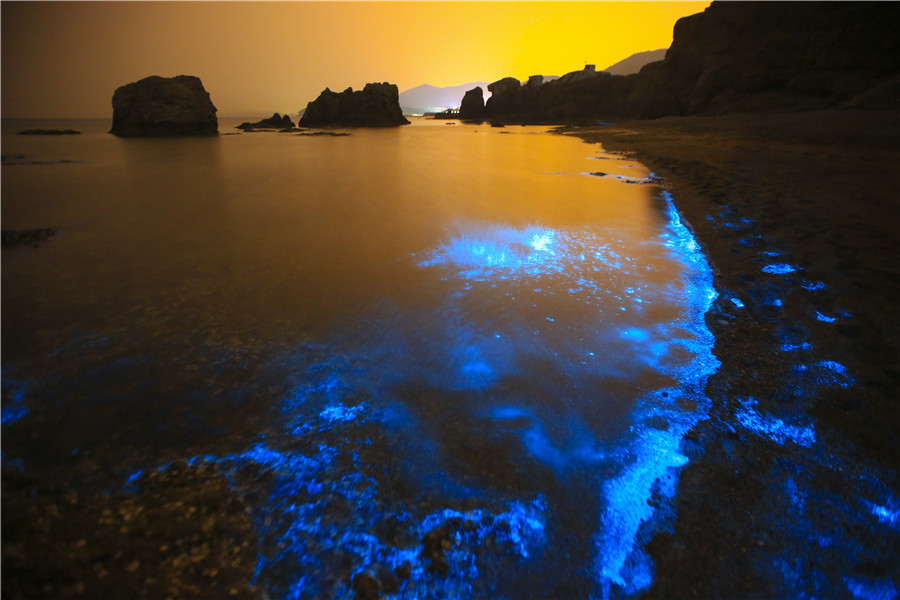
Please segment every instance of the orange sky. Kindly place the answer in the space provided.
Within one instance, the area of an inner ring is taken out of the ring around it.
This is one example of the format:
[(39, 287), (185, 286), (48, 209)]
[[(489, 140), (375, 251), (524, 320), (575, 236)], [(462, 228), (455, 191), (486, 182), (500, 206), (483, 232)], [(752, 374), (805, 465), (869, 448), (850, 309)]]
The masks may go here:
[(509, 75), (523, 80), (532, 74), (562, 75), (591, 62), (600, 70), (636, 52), (668, 47), (676, 19), (702, 11), (710, 2), (145, 2), (2, 2), (2, 6), (2, 116), (7, 117), (111, 117), (110, 99), (117, 86), (151, 75), (193, 74), (200, 77), (222, 116), (267, 115), (275, 111), (295, 113), (327, 86), (336, 91), (374, 81), (395, 82), (402, 91), (424, 83), (440, 86), (458, 85), (477, 80), (492, 81)]

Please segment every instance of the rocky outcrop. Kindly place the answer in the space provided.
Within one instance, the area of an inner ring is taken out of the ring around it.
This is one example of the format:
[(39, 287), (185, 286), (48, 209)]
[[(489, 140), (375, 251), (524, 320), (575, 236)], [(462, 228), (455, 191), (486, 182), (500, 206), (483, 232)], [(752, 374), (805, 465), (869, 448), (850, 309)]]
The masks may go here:
[(651, 116), (666, 114), (703, 114), (741, 111), (817, 109), (838, 106), (900, 71), (900, 38), (896, 35), (900, 22), (900, 4), (862, 2), (799, 3), (715, 2), (703, 12), (680, 19), (675, 25), (672, 44), (663, 63), (641, 76), (645, 81), (631, 100), (641, 106), (639, 112)]
[(19, 135), (77, 135), (81, 133), (80, 131), (69, 129), (60, 130), (58, 129), (29, 129), (18, 132)]
[(459, 110), (459, 118), (465, 120), (479, 120), (483, 119), (485, 111), (484, 90), (479, 86), (467, 91), (462, 99)]
[(326, 88), (315, 101), (309, 103), (298, 125), (306, 127), (386, 127), (403, 125), (410, 123), (403, 115), (399, 103), (399, 93), (396, 85), (388, 83), (369, 83), (360, 91), (353, 91), (351, 87), (337, 94)]
[(488, 90), (492, 94), (486, 103), (485, 108), (486, 115), (496, 117), (515, 114), (522, 111), (521, 83), (518, 79), (511, 77), (507, 77), (492, 83), (488, 86)]
[(280, 130), (285, 129), (294, 129), (294, 124), (286, 113), (283, 116), (276, 112), (270, 118), (261, 120), (255, 123), (245, 122), (235, 127), (247, 131), (259, 129), (276, 129)]
[(198, 77), (181, 75), (171, 78), (153, 76), (119, 87), (112, 97), (113, 113), (113, 122), (110, 133), (123, 137), (206, 135), (216, 135), (218, 131), (216, 109)]
[(50, 237), (58, 233), (58, 230), (50, 228), (38, 228), (40, 229), (20, 230), (2, 230), (2, 248), (10, 248), (18, 246), (30, 245), (34, 247), (38, 247), (43, 242)]
[(713, 2), (704, 12), (680, 19), (674, 29), (673, 42), (663, 61), (651, 62), (634, 75), (613, 75), (588, 68), (539, 85), (519, 86), (517, 80), (508, 77), (488, 86), (495, 93), (485, 106), (486, 119), (531, 122), (575, 122), (622, 117), (653, 118), (664, 116), (742, 112), (811, 110), (853, 105), (872, 108), (900, 106), (900, 38), (895, 33), (900, 27), (900, 3), (837, 2), (811, 3)]

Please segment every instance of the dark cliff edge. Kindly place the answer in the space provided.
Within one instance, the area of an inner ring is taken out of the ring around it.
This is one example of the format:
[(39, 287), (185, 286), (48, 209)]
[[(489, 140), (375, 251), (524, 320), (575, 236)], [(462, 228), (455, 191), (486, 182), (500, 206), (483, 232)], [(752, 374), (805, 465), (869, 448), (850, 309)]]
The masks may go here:
[(152, 76), (122, 86), (115, 90), (112, 100), (113, 112), (113, 122), (110, 133), (122, 137), (146, 137), (218, 135), (217, 110), (199, 78), (194, 76), (180, 75), (172, 78)]
[(482, 110), (474, 101), (460, 118), (542, 123), (587, 123), (607, 119), (768, 112), (786, 112), (844, 108), (884, 109), (900, 107), (900, 14), (899, 3), (839, 2), (713, 2), (704, 12), (682, 18), (675, 25), (672, 44), (662, 61), (649, 63), (636, 74), (620, 76), (591, 70), (577, 71), (548, 83), (532, 77), (525, 85), (510, 77), (490, 84), (492, 96)]
[(297, 126), (304, 127), (390, 127), (409, 124), (400, 107), (398, 87), (393, 83), (367, 83), (362, 91), (353, 91), (351, 87), (338, 94), (326, 88), (315, 101), (309, 103)]

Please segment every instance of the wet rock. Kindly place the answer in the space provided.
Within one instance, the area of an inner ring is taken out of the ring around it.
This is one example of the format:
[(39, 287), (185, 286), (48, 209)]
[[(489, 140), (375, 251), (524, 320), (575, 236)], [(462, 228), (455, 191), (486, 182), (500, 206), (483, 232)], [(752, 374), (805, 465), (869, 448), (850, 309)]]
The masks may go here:
[(63, 130), (55, 129), (31, 129), (27, 130), (19, 131), (19, 135), (77, 135), (81, 133), (80, 131), (68, 129)]
[(20, 230), (2, 230), (2, 248), (8, 248), (18, 246), (31, 245), (36, 247), (41, 243), (58, 232), (58, 230), (47, 228), (38, 228), (40, 229)]
[(432, 559), (427, 569), (430, 572), (434, 573), (439, 576), (444, 577), (448, 574), (450, 568), (449, 564), (443, 556)]
[(408, 120), (403, 116), (399, 101), (399, 93), (396, 85), (384, 82), (382, 83), (369, 83), (360, 91), (353, 91), (351, 87), (337, 94), (326, 88), (315, 101), (309, 103), (298, 125), (306, 127), (388, 127), (409, 124)]
[(337, 137), (348, 136), (352, 134), (343, 132), (317, 131), (318, 132), (305, 132), (297, 134), (300, 136), (326, 136)]
[(394, 573), (397, 577), (398, 580), (403, 581), (407, 580), (411, 576), (412, 568), (411, 564), (409, 562), (405, 562), (398, 566), (394, 569)]
[(213, 135), (218, 134), (217, 111), (199, 77), (182, 75), (171, 78), (153, 76), (119, 87), (112, 97), (113, 113), (113, 122), (110, 133), (122, 137)]
[(360, 600), (376, 600), (380, 595), (381, 587), (377, 579), (367, 573), (357, 573), (353, 578), (352, 584), (356, 595), (354, 596)]
[(430, 561), (427, 570), (440, 576), (446, 576), (449, 571), (450, 566), (444, 555), (445, 551), (452, 547), (454, 533), (458, 531), (462, 525), (461, 519), (455, 518), (449, 520), (440, 527), (428, 532), (423, 538), (423, 548), (421, 552), (421, 556)]
[(400, 590), (396, 574), (389, 569), (385, 568), (379, 571), (378, 578), (381, 584), (381, 590), (387, 594), (391, 594)]

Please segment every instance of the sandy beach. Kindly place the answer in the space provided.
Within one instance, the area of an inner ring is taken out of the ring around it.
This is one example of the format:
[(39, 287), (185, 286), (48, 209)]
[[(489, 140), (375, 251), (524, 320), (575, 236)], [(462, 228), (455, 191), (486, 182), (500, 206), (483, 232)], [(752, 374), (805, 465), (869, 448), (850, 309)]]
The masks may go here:
[[(887, 535), (862, 522), (895, 523), (895, 507), (885, 507), (870, 498), (896, 495), (898, 456), (897, 418), (900, 336), (897, 308), (900, 297), (900, 204), (900, 114), (896, 111), (826, 111), (808, 113), (678, 117), (561, 130), (613, 151), (633, 155), (658, 175), (709, 256), (719, 297), (706, 318), (716, 337), (715, 354), (723, 365), (708, 382), (707, 393), (713, 404), (711, 416), (690, 432), (692, 459), (681, 475), (673, 529), (646, 532), (657, 576), (646, 598), (783, 598), (793, 577), (800, 578), (798, 587), (813, 596), (840, 584), (832, 579), (840, 566), (857, 561), (858, 589), (889, 592), (900, 567), (900, 537), (894, 524)], [(794, 544), (808, 545), (804, 558), (788, 557), (784, 550)]]

